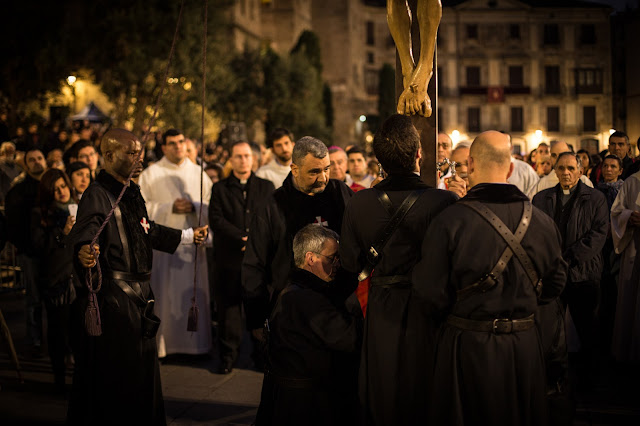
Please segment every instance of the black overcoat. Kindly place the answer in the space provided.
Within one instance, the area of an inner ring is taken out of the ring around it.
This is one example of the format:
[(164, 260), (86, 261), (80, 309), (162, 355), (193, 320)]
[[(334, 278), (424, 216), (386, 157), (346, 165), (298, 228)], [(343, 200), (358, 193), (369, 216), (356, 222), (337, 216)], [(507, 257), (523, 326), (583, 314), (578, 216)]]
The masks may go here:
[[(82, 284), (78, 288), (78, 296), (72, 307), (72, 345), (76, 361), (68, 417), (69, 424), (88, 425), (139, 424), (166, 425), (155, 338), (147, 338), (142, 335), (140, 308), (111, 280), (106, 277), (110, 270), (137, 273), (147, 273), (151, 271), (152, 249), (173, 253), (180, 243), (182, 231), (161, 226), (149, 221), (145, 205), (138, 186), (132, 182), (126, 191), (119, 205), (130, 249), (129, 270), (124, 257), (115, 217), (111, 218), (98, 240), (100, 251), (99, 261), (104, 275), (101, 289), (98, 294), (102, 331), (102, 335), (97, 337), (89, 336), (83, 326), (89, 291), (84, 284), (85, 270), (76, 262), (76, 269)], [(111, 209), (111, 205), (106, 191), (117, 197), (123, 185), (103, 170), (85, 192), (79, 204), (77, 220), (70, 235), (75, 244), (74, 255), (75, 259), (81, 246), (91, 241)], [(144, 297), (148, 300), (154, 297), (149, 281), (139, 282)]]
[(414, 295), (441, 324), (438, 334), (432, 396), (429, 413), (430, 424), (445, 425), (483, 424), (500, 425), (546, 425), (545, 373), (542, 347), (536, 327), (510, 334), (462, 330), (443, 322), (447, 314), (482, 321), (498, 318), (520, 319), (537, 313), (539, 303), (547, 303), (558, 297), (564, 287), (567, 267), (562, 257), (560, 235), (554, 223), (546, 214), (534, 207), (530, 225), (521, 244), (531, 259), (539, 277), (543, 279), (542, 292), (539, 298), (522, 265), (513, 256), (493, 288), (485, 293), (476, 293), (457, 301), (456, 291), (471, 285), (492, 270), (506, 247), (506, 242), (478, 213), (459, 204), (467, 200), (480, 201), (492, 211), (514, 232), (521, 219), (524, 203), (530, 200), (514, 186), (502, 184), (480, 184), (472, 188), (464, 199), (444, 210), (432, 223), (425, 237), (422, 249), (422, 259), (415, 267), (412, 274)]
[(248, 180), (244, 192), (239, 180), (232, 174), (228, 177), (220, 181), (213, 186), (209, 208), (209, 221), (213, 232), (214, 246), (214, 254), (217, 268), (230, 270), (238, 272), (238, 279), (244, 253), (241, 249), (247, 244), (242, 238), (248, 236), (250, 228), (251, 218), (255, 213), (258, 207), (263, 205), (275, 189), (273, 183), (267, 180), (259, 178), (252, 173)]
[[(305, 425), (318, 426), (355, 425), (357, 408), (357, 369), (362, 333), (361, 313), (358, 308), (350, 311), (345, 304), (345, 294), (336, 282), (327, 283), (306, 270), (294, 269), (291, 274), (290, 287), (281, 294), (270, 317), (270, 332), (268, 338), (269, 371), (265, 376), (259, 411), (256, 420), (256, 425), (293, 426)], [(308, 384), (300, 388), (290, 387), (274, 381), (273, 375), (281, 378), (310, 380)]]
[[(365, 424), (388, 425), (422, 424), (425, 416), (424, 410), (425, 404), (414, 402), (426, 399), (427, 380), (425, 376), (431, 357), (435, 329), (431, 321), (411, 305), (409, 297), (411, 288), (408, 281), (390, 287), (372, 286), (369, 291), (363, 346), (360, 369), (359, 390)], [(457, 197), (453, 193), (428, 187), (413, 173), (393, 175), (375, 186), (387, 192), (393, 205), (397, 208), (414, 189), (424, 190), (383, 250), (381, 262), (375, 268), (373, 276), (408, 275), (419, 258), (423, 237), (430, 222), (441, 210), (455, 201)], [(340, 243), (341, 265), (349, 272), (358, 274), (365, 265), (365, 255), (391, 217), (378, 199), (376, 189), (366, 189), (355, 194), (347, 205), (343, 222)]]

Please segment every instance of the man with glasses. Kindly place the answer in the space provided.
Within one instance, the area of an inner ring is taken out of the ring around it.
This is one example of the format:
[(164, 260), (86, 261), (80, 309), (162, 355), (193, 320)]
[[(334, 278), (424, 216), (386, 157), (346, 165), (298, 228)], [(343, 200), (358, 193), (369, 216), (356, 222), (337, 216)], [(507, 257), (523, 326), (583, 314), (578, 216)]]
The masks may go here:
[(359, 308), (354, 310), (348, 309), (345, 301), (349, 294), (339, 282), (334, 281), (339, 267), (338, 234), (331, 230), (316, 224), (309, 224), (298, 231), (293, 240), (293, 255), (295, 266), (291, 273), (288, 285), (280, 294), (268, 321), (267, 348), (269, 363), (263, 383), (261, 402), (256, 419), (256, 425), (357, 425), (357, 369), (362, 331)]
[(86, 163), (89, 167), (91, 174), (91, 181), (95, 180), (96, 176), (99, 171), (98, 164), (99, 156), (91, 142), (83, 139), (77, 142), (68, 149), (68, 164), (79, 161)]

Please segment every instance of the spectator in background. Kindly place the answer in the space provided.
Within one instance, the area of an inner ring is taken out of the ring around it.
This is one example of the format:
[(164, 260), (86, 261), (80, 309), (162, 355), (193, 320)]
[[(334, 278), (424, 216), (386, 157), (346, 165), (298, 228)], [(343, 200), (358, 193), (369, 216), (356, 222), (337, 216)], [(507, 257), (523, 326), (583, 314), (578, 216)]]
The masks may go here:
[(222, 179), (222, 166), (221, 166), (217, 163), (209, 163), (206, 167), (204, 172), (208, 175), (214, 185), (216, 183)]
[(329, 152), (330, 162), (330, 178), (345, 182), (346, 186), (350, 186), (354, 183), (351, 177), (347, 172), (347, 163), (348, 161), (346, 152), (340, 147), (336, 146), (332, 146), (328, 148)]
[(96, 178), (96, 173), (99, 171), (98, 166), (98, 161), (99, 157), (93, 144), (89, 140), (82, 139), (72, 145), (68, 152), (68, 162), (65, 164), (69, 164), (75, 161), (81, 161), (87, 164), (90, 168), (92, 181)]
[(47, 342), (54, 375), (54, 382), (59, 391), (63, 391), (65, 386), (65, 374), (66, 364), (70, 363), (71, 353), (69, 341), (69, 324), (70, 305), (75, 299), (75, 290), (73, 284), (73, 246), (67, 238), (77, 218), (70, 213), (69, 205), (74, 204), (77, 212), (77, 201), (73, 196), (69, 180), (65, 172), (57, 169), (50, 169), (42, 175), (39, 186), (38, 203), (32, 210), (31, 221), (31, 243), (38, 254), (41, 270), (38, 287), (47, 312)]
[(368, 174), (367, 163), (364, 156), (364, 152), (356, 147), (354, 147), (347, 151), (347, 157), (348, 159), (347, 166), (349, 174), (353, 181), (353, 184), (349, 187), (355, 192), (364, 189), (369, 188), (374, 179), (374, 177)]
[[(269, 136), (267, 143), (267, 147), (272, 149), (273, 157), (271, 162), (259, 168), (256, 172), (256, 176), (269, 180), (273, 183), (276, 189), (280, 187), (291, 171), (292, 155), (295, 144), (292, 140), (293, 136), (289, 130), (282, 128), (276, 128)], [(219, 163), (224, 164), (222, 160)]]
[(84, 192), (88, 187), (91, 181), (91, 178), (89, 166), (86, 163), (79, 161), (72, 163), (67, 167), (66, 171), (71, 183), (71, 186), (75, 197), (79, 200), (81, 199)]
[[(620, 131), (616, 131), (610, 135), (608, 149), (609, 153), (616, 156), (622, 160), (623, 173), (620, 179), (624, 179), (638, 171), (639, 164), (635, 164), (635, 160), (630, 157), (630, 147), (628, 135), (624, 132)], [(601, 182), (603, 180), (602, 171), (602, 163), (598, 167), (594, 167), (590, 175), (592, 182), (597, 183)]]
[(11, 182), (19, 175), (23, 172), (22, 167), (17, 163), (16, 158), (16, 148), (14, 142), (3, 142), (0, 146), (0, 169), (7, 175)]
[(591, 157), (589, 153), (585, 149), (581, 149), (577, 151), (577, 155), (581, 158), (582, 164), (583, 170), (584, 168), (583, 174), (589, 177), (592, 170), (593, 166), (591, 162)]
[(536, 165), (536, 172), (539, 177), (542, 178), (548, 175), (553, 170), (551, 157), (547, 155), (541, 155), (538, 157), (538, 161)]
[(50, 151), (47, 155), (47, 164), (48, 168), (54, 168), (65, 171), (65, 165), (63, 161), (63, 153), (60, 149), (56, 148)]
[(252, 172), (256, 172), (260, 167), (262, 163), (262, 158), (261, 145), (255, 142), (251, 141), (250, 140), (249, 145), (251, 149), (253, 158)]

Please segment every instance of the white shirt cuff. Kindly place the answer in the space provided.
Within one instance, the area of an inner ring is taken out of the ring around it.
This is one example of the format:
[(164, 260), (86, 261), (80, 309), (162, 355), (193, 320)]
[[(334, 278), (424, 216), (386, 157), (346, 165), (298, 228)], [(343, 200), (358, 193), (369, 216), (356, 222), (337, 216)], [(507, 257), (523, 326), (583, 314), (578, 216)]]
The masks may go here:
[(191, 227), (187, 229), (183, 229), (182, 231), (181, 240), (181, 244), (193, 244), (194, 242), (194, 231)]

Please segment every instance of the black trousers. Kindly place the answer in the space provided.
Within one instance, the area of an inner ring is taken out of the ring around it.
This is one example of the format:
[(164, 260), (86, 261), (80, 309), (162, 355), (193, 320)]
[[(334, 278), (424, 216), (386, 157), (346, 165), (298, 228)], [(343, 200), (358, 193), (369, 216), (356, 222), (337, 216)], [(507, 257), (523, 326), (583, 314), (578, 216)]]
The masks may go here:
[(589, 359), (595, 355), (595, 349), (598, 343), (598, 326), (597, 313), (600, 295), (599, 281), (588, 281), (575, 283), (569, 281), (561, 297), (564, 307), (569, 307), (573, 321), (581, 343), (581, 352)]
[(240, 271), (225, 269), (221, 268), (217, 271), (214, 283), (215, 295), (217, 308), (218, 326), (218, 338), (220, 354), (222, 361), (233, 363), (237, 360), (238, 354), (238, 349), (242, 340), (244, 329), (244, 321), (242, 307), (242, 290), (240, 276)]
[(56, 383), (60, 382), (64, 383), (64, 378), (66, 366), (65, 363), (65, 356), (70, 353), (69, 335), (70, 333), (70, 305), (65, 303), (61, 304), (54, 304), (45, 299), (45, 303), (47, 318), (47, 329), (48, 351), (51, 361)]

